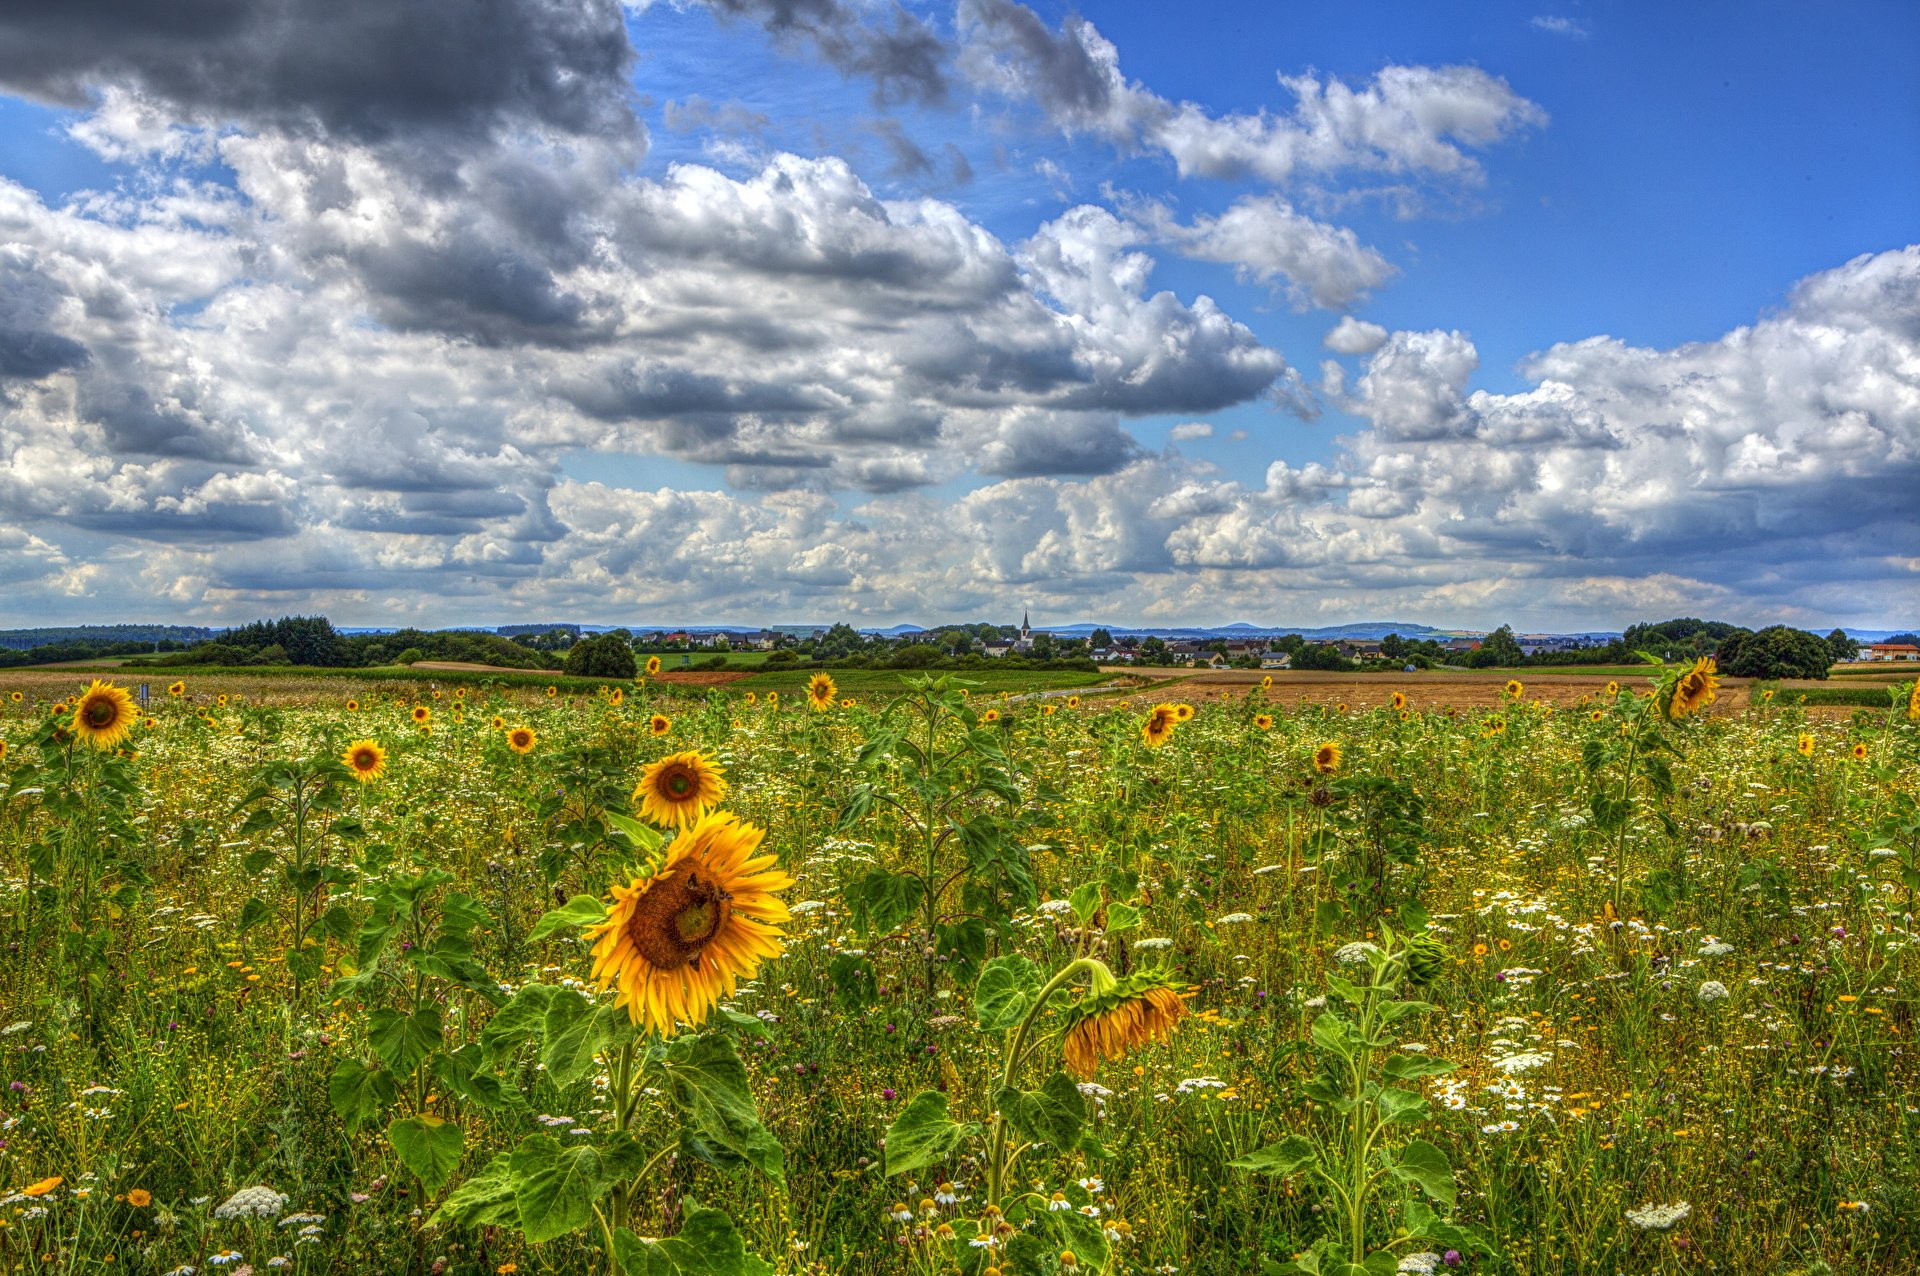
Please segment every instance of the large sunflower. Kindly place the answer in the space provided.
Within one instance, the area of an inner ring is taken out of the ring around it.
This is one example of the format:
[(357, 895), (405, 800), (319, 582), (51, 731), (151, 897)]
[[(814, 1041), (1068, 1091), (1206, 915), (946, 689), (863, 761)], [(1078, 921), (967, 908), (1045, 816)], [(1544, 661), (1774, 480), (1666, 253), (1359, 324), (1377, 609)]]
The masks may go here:
[(79, 697), (73, 712), (72, 726), (78, 738), (98, 749), (108, 749), (118, 745), (127, 735), (139, 713), (126, 689), (95, 679)]
[(1142, 738), (1150, 747), (1158, 747), (1170, 739), (1178, 722), (1178, 716), (1174, 706), (1170, 704), (1160, 704), (1154, 706), (1149, 712), (1146, 722), (1142, 727)]
[(781, 955), (783, 937), (778, 927), (791, 917), (777, 893), (794, 884), (770, 855), (755, 855), (765, 831), (726, 812), (715, 812), (679, 834), (667, 848), (658, 870), (611, 889), (612, 904), (605, 922), (586, 931), (593, 944), (593, 975), (603, 988), (613, 989), (634, 1023), (659, 1036), (670, 1036), (682, 1025), (698, 1028), (722, 998), (733, 995), (741, 978), (753, 978), (763, 960)]
[(1712, 703), (1717, 697), (1718, 678), (1715, 659), (1709, 656), (1699, 658), (1690, 670), (1681, 676), (1674, 686), (1673, 694), (1667, 705), (1667, 715), (1671, 720), (1687, 716)]
[(1121, 979), (1105, 990), (1092, 992), (1073, 1007), (1064, 1042), (1064, 1056), (1068, 1070), (1083, 1081), (1091, 1081), (1102, 1058), (1116, 1061), (1156, 1039), (1169, 1039), (1178, 1021), (1188, 1014), (1187, 1008), (1164, 971), (1140, 971)]
[(370, 783), (385, 771), (387, 752), (373, 739), (361, 739), (350, 744), (342, 757), (342, 762), (362, 784)]
[(714, 758), (698, 751), (687, 751), (666, 756), (644, 767), (633, 795), (642, 817), (658, 825), (685, 828), (696, 823), (725, 798), (728, 786)]
[(1317, 747), (1312, 757), (1312, 764), (1315, 771), (1321, 774), (1331, 774), (1338, 771), (1341, 764), (1343, 752), (1341, 745), (1335, 742), (1324, 742)]
[(533, 751), (537, 743), (537, 734), (532, 728), (525, 726), (517, 726), (507, 731), (506, 736), (508, 747), (517, 754), (525, 755)]
[(819, 672), (811, 675), (806, 688), (810, 707), (817, 711), (831, 709), (837, 696), (837, 689), (833, 678), (825, 672)]

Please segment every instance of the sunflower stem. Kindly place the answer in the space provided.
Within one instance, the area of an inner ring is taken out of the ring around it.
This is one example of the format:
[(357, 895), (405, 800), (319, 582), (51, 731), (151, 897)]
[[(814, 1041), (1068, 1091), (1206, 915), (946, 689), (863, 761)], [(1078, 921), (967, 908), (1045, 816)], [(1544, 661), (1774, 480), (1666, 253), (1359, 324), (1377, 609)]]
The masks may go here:
[(995, 1113), (989, 1161), (988, 1203), (1002, 1208), (1004, 1176), (1008, 1161), (1006, 1153), (1007, 1121), (998, 1101), (999, 1091), (1012, 1087), (1032, 1028), (1054, 994), (1071, 983), (1076, 976), (1084, 972), (1091, 974), (1100, 964), (1094, 959), (1082, 957), (1066, 965), (1044, 985), (1018, 1026), (1004, 1055), (1000, 1083), (995, 1094)]

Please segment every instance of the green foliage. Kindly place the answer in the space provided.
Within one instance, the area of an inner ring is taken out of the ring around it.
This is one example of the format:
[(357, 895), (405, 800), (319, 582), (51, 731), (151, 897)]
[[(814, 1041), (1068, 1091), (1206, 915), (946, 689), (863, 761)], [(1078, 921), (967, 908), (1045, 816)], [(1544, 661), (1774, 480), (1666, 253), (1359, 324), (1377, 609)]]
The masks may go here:
[(638, 674), (638, 666), (633, 650), (627, 642), (612, 634), (605, 634), (577, 641), (567, 652), (564, 668), (568, 675), (630, 680)]

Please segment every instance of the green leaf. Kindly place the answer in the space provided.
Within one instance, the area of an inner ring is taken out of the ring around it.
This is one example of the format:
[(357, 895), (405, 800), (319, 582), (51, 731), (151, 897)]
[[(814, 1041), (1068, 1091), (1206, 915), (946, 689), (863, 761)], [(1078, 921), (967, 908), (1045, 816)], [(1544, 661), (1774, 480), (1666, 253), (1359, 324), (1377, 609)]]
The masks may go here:
[(946, 1160), (977, 1127), (955, 1123), (948, 1117), (948, 1099), (944, 1093), (929, 1090), (917, 1094), (888, 1129), (884, 1150), (884, 1172), (888, 1175), (903, 1174)]
[(264, 900), (257, 896), (248, 899), (242, 908), (237, 924), (238, 932), (243, 935), (253, 927), (269, 920), (271, 916), (271, 910)]
[(1011, 1127), (1023, 1137), (1037, 1143), (1044, 1143), (1063, 1151), (1072, 1149), (1086, 1120), (1086, 1102), (1072, 1079), (1063, 1072), (1055, 1072), (1037, 1091), (1023, 1092), (1014, 1087), (1004, 1087), (998, 1092), (997, 1103)]
[(377, 1065), (356, 1059), (346, 1059), (339, 1064), (329, 1078), (328, 1087), (329, 1101), (351, 1131), (384, 1113), (395, 1101), (397, 1093), (393, 1079)]
[(428, 1222), (431, 1227), (445, 1223), (474, 1227), (517, 1225), (516, 1183), (510, 1168), (512, 1152), (501, 1152), (492, 1158), (480, 1173), (468, 1179), (450, 1194)]
[(1310, 1035), (1316, 1044), (1344, 1058), (1350, 1057), (1354, 1048), (1351, 1029), (1344, 1021), (1330, 1011), (1323, 1011), (1311, 1024)]
[(852, 912), (854, 924), (864, 935), (887, 934), (917, 912), (922, 902), (923, 884), (915, 874), (894, 874), (884, 869), (876, 868), (869, 871), (864, 878), (848, 887), (844, 893)]
[(436, 1008), (424, 1005), (410, 1014), (396, 1009), (382, 1008), (370, 1012), (368, 1023), (368, 1040), (376, 1054), (397, 1079), (403, 1080), (410, 1077), (421, 1061), (442, 1042), (443, 1036), (441, 1016)]
[(1129, 904), (1116, 902), (1108, 905), (1105, 932), (1110, 935), (1118, 934), (1137, 927), (1140, 923), (1142, 915), (1139, 909)]
[(354, 924), (350, 911), (342, 905), (335, 904), (320, 917), (320, 928), (323, 933), (337, 942), (345, 944), (354, 936)]
[(580, 1140), (564, 1145), (544, 1133), (526, 1137), (511, 1154), (510, 1167), (514, 1181), (519, 1227), (529, 1241), (537, 1244), (579, 1229), (591, 1222), (594, 1203), (612, 1183), (599, 1148)]
[(556, 991), (552, 986), (534, 983), (523, 986), (490, 1018), (481, 1033), (481, 1043), (489, 1057), (500, 1057), (522, 1042), (542, 1034), (548, 1009)]
[(606, 812), (605, 817), (609, 825), (624, 836), (644, 855), (650, 855), (659, 850), (665, 840), (662, 833), (632, 818), (611, 812)]
[(594, 1008), (585, 998), (567, 991), (556, 990), (550, 1000), (544, 1022), (542, 1062), (557, 1085), (566, 1086), (588, 1075), (593, 1069), (595, 1056), (613, 1042), (616, 1023), (609, 1015), (625, 1016), (611, 1007)]
[(465, 936), (468, 932), (490, 920), (490, 915), (484, 905), (471, 896), (458, 892), (450, 892), (441, 900), (439, 930), (443, 936)]
[(762, 1124), (752, 1096), (750, 1080), (730, 1037), (719, 1033), (708, 1033), (673, 1039), (664, 1050), (660, 1071), (669, 1097), (685, 1118), (689, 1149), (715, 1165), (746, 1161), (776, 1181), (784, 1182), (784, 1153), (780, 1144)]
[(463, 1134), (459, 1126), (430, 1115), (423, 1115), (394, 1120), (387, 1128), (387, 1138), (402, 1162), (422, 1183), (429, 1197), (435, 1195), (459, 1165), (463, 1148)]
[(1044, 984), (1040, 968), (1025, 955), (1011, 954), (988, 961), (975, 987), (974, 1006), (979, 1025), (985, 1031), (1002, 1031), (1020, 1023), (1032, 1008)]
[(1397, 1179), (1417, 1186), (1432, 1199), (1450, 1208), (1456, 1200), (1456, 1190), (1451, 1167), (1444, 1153), (1432, 1144), (1415, 1139), (1399, 1150), (1398, 1160), (1388, 1168)]
[(1425, 1119), (1430, 1115), (1428, 1101), (1422, 1094), (1396, 1088), (1386, 1088), (1380, 1092), (1377, 1102), (1381, 1120), (1387, 1123), (1414, 1123)]
[(773, 1268), (748, 1250), (731, 1218), (723, 1210), (707, 1208), (688, 1198), (684, 1223), (678, 1236), (662, 1240), (640, 1239), (623, 1227), (614, 1235), (614, 1257), (625, 1276), (771, 1276)]
[(1457, 1064), (1441, 1059), (1418, 1055), (1394, 1055), (1389, 1058), (1383, 1068), (1384, 1075), (1391, 1080), (1411, 1080), (1423, 1077), (1447, 1074), (1457, 1069)]
[(530, 942), (538, 942), (560, 931), (600, 924), (606, 920), (607, 905), (601, 898), (583, 894), (573, 896), (564, 906), (544, 913), (529, 934)]
[(1069, 896), (1069, 903), (1079, 923), (1084, 926), (1090, 921), (1099, 909), (1101, 901), (1101, 888), (1097, 882), (1089, 882), (1077, 887)]
[(1227, 1163), (1230, 1167), (1273, 1176), (1285, 1176), (1298, 1173), (1315, 1165), (1319, 1155), (1317, 1147), (1312, 1140), (1302, 1135), (1295, 1134)]
[(874, 967), (867, 958), (848, 954), (839, 954), (830, 962), (829, 971), (836, 1001), (852, 1008), (862, 1008), (873, 1003), (877, 996), (877, 984)]
[(1436, 1008), (1432, 1003), (1418, 1000), (1391, 1000), (1380, 1003), (1379, 1009), (1383, 1022), (1394, 1023), (1411, 1015), (1429, 1012)]

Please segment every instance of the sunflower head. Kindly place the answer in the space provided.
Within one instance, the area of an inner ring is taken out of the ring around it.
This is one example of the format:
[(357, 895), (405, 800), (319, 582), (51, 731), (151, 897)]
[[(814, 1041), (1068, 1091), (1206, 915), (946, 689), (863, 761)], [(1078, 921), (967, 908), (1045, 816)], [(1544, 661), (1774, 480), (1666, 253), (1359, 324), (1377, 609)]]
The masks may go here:
[(1254, 717), (1253, 722), (1255, 727), (1262, 730), (1266, 730), (1271, 728), (1273, 724), (1273, 717), (1269, 714), (1259, 714)]
[(1673, 721), (1694, 713), (1712, 703), (1717, 697), (1718, 678), (1715, 660), (1711, 657), (1700, 657), (1674, 684), (1666, 706), (1666, 716)]
[(1323, 742), (1316, 748), (1312, 757), (1312, 764), (1315, 771), (1321, 774), (1332, 774), (1338, 771), (1342, 761), (1343, 753), (1342, 746), (1336, 742)]
[[(1909, 693), (1906, 710), (1906, 717), (1911, 721), (1920, 721), (1920, 680), (1916, 680)], [(1767, 697), (1771, 698), (1772, 692), (1768, 691)]]
[(1403, 692), (1395, 691), (1392, 695), (1390, 703), (1392, 709), (1398, 711), (1406, 708), (1408, 702), (1406, 697)]
[(532, 752), (537, 743), (537, 734), (532, 728), (525, 726), (518, 726), (506, 731), (507, 746), (516, 754), (525, 755)]
[(1054, 715), (1058, 709), (1057, 705), (1050, 703), (1041, 706), (1041, 715), (1044, 717), (1049, 717)]
[(1273, 680), (1271, 675), (1264, 675), (1259, 683), (1262, 690), (1270, 690), (1273, 684)]
[(425, 705), (417, 705), (412, 709), (411, 716), (413, 721), (420, 724), (425, 724), (431, 721), (432, 713), (431, 708)]
[(1863, 742), (1857, 742), (1852, 747), (1850, 752), (1853, 759), (1857, 762), (1864, 762), (1868, 756), (1868, 746)]
[(1178, 722), (1175, 706), (1168, 704), (1158, 704), (1151, 709), (1145, 722), (1142, 727), (1142, 738), (1149, 747), (1158, 747), (1170, 739)]
[(1080, 697), (1076, 695), (1071, 695), (1066, 698), (1066, 707), (1069, 709), (1076, 709), (1079, 705), (1080, 701)]
[(612, 991), (635, 1023), (658, 1036), (670, 1036), (682, 1025), (698, 1028), (721, 999), (734, 993), (741, 978), (753, 978), (762, 962), (782, 952), (781, 927), (791, 916), (777, 894), (793, 884), (771, 855), (756, 855), (765, 832), (730, 813), (715, 812), (680, 832), (666, 849), (658, 868), (613, 889), (607, 920), (586, 932), (593, 945), (593, 978)]
[(651, 716), (649, 720), (649, 729), (651, 734), (657, 737), (666, 734), (671, 728), (671, 720), (665, 716), (657, 713)]
[[(1769, 688), (1762, 691), (1761, 696), (1762, 703), (1770, 702), (1774, 697), (1775, 693), (1774, 689)], [(1920, 690), (1920, 684), (1916, 684), (1916, 688)], [(1909, 716), (1913, 716), (1911, 712)]]
[(981, 723), (993, 723), (998, 721), (1000, 717), (1000, 713), (998, 709), (991, 708), (984, 711), (980, 716)]
[(623, 689), (617, 687), (610, 690), (607, 698), (610, 704), (614, 706), (620, 706), (624, 700), (624, 693)]
[(545, 695), (550, 698), (557, 696), (557, 686), (549, 685), (545, 691)]
[(696, 823), (725, 798), (728, 785), (714, 758), (697, 750), (668, 755), (646, 766), (633, 793), (633, 800), (644, 818), (660, 826), (685, 828)]
[(226, 707), (229, 701), (229, 696), (225, 692), (216, 697), (216, 705), (220, 707)]
[(95, 679), (79, 697), (73, 709), (72, 728), (79, 738), (97, 749), (108, 749), (117, 745), (125, 738), (138, 714), (130, 694), (123, 688)]
[(346, 702), (346, 710), (351, 713), (359, 711), (360, 706), (357, 699), (349, 698)]
[(849, 710), (857, 707), (857, 699), (849, 697), (839, 700), (840, 707), (844, 710)]
[(1184, 723), (1192, 719), (1195, 714), (1195, 707), (1189, 703), (1181, 702), (1172, 706), (1177, 722)]
[(833, 678), (825, 672), (817, 672), (810, 677), (806, 689), (809, 706), (816, 711), (831, 709), (837, 697), (837, 689)]
[(660, 671), (661, 667), (661, 661), (658, 655), (648, 656), (645, 665), (645, 673), (649, 676), (657, 675)]
[(1504, 733), (1507, 728), (1507, 720), (1502, 716), (1496, 715), (1487, 719), (1483, 726), (1483, 735), (1490, 737)]
[(182, 681), (176, 681), (169, 685), (167, 691), (169, 696), (177, 698), (183, 695), (185, 691), (185, 683)]
[(342, 756), (342, 762), (362, 785), (370, 783), (384, 771), (386, 764), (386, 751), (373, 739), (361, 739), (350, 744)]
[(1101, 966), (1088, 993), (1071, 1009), (1064, 1041), (1064, 1055), (1068, 1070), (1083, 1081), (1092, 1080), (1102, 1059), (1115, 1061), (1157, 1039), (1169, 1039), (1177, 1023), (1189, 1013), (1168, 972), (1156, 969), (1141, 970), (1117, 980)]
[(1802, 733), (1797, 737), (1796, 748), (1800, 755), (1804, 757), (1811, 757), (1814, 751), (1815, 739), (1811, 733)]
[(757, 694), (752, 691), (745, 692), (745, 704), (752, 705), (757, 702)]
[(1611, 697), (1619, 695), (1620, 689), (1620, 684), (1616, 681), (1609, 681), (1606, 685), (1605, 690), (1605, 694)]
[(504, 718), (498, 715), (494, 715), (490, 721), (490, 725), (493, 730), (503, 730), (506, 725)]
[(1505, 695), (1516, 699), (1524, 693), (1524, 685), (1518, 680), (1510, 679), (1505, 685)]
[(769, 707), (773, 707), (777, 706), (779, 699), (779, 693), (771, 689), (766, 696), (766, 701)]

